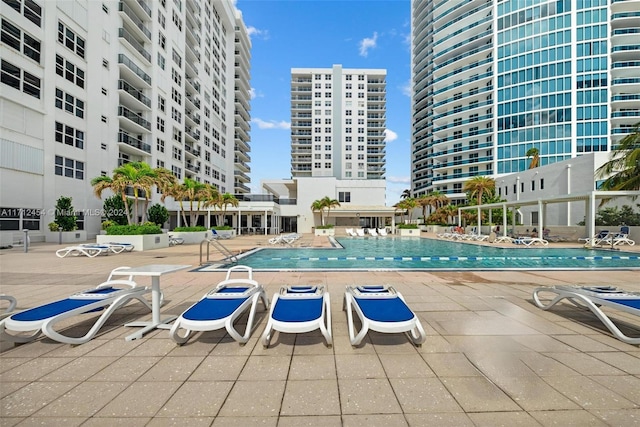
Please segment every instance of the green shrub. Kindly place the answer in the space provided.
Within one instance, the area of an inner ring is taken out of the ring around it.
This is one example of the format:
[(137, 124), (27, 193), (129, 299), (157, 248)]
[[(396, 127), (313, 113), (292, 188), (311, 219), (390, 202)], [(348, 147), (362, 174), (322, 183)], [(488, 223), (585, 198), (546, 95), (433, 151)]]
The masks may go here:
[(101, 223), (101, 228), (102, 230), (106, 230), (110, 227), (114, 225), (118, 225), (113, 221), (109, 220), (106, 220)]
[(162, 226), (169, 219), (169, 215), (168, 211), (165, 206), (157, 203), (149, 207), (148, 212), (148, 217), (150, 221), (158, 225), (158, 226)]
[(59, 226), (56, 222), (52, 222), (48, 224), (48, 227), (51, 232), (55, 232), (59, 231)]
[(55, 207), (55, 223), (65, 231), (73, 231), (77, 229), (76, 220), (77, 220), (72, 203), (72, 197), (61, 196), (57, 201)]
[[(106, 198), (103, 204), (104, 216), (107, 220), (112, 221), (114, 225), (127, 225), (128, 223), (125, 205), (121, 195), (116, 194), (108, 198)], [(131, 206), (129, 206), (129, 212), (131, 212)]]
[(418, 225), (416, 224), (398, 224), (397, 227), (399, 229), (418, 229)]
[(207, 231), (207, 228), (203, 226), (180, 226), (182, 227), (177, 227), (172, 230), (175, 232), (194, 232)]
[(158, 234), (162, 234), (162, 231), (160, 227), (156, 225), (148, 225), (112, 225), (106, 229), (107, 235), (137, 235)]
[(230, 230), (234, 229), (230, 226), (226, 225), (222, 226), (216, 226), (212, 227), (213, 229), (218, 230)]
[(322, 225), (314, 227), (317, 229), (330, 229), (334, 228), (334, 226), (333, 224), (329, 224), (327, 225)]

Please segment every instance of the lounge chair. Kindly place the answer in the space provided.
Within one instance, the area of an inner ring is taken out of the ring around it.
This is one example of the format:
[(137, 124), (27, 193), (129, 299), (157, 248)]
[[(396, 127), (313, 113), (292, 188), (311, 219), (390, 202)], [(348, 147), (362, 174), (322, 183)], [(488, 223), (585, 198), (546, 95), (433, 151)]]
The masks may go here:
[[(617, 338), (623, 342), (636, 345), (640, 345), (640, 337), (635, 338), (625, 335), (602, 310), (600, 307), (605, 307), (614, 309), (640, 316), (640, 292), (629, 292), (610, 286), (577, 287), (569, 286), (556, 286), (554, 287), (542, 287), (536, 288), (533, 292), (533, 298), (536, 305), (544, 310), (548, 310), (562, 300), (566, 299), (579, 308), (587, 308), (593, 312), (613, 334)], [(546, 303), (542, 301), (540, 295), (542, 293), (551, 293), (556, 295), (551, 301)]]
[(17, 304), (17, 303), (16, 299), (12, 296), (7, 295), (3, 294), (0, 294), (0, 300), (3, 300), (8, 301), (9, 305), (0, 313), (0, 318), (8, 316), (15, 308)]
[[(137, 299), (151, 310), (151, 304), (142, 296), (146, 293), (150, 292), (150, 288), (136, 285), (131, 276), (126, 279), (113, 279), (114, 272), (125, 270), (129, 267), (120, 267), (113, 270), (108, 279), (95, 288), (82, 291), (60, 300), (15, 313), (0, 321), (0, 337), (18, 343), (25, 343), (33, 340), (43, 333), (51, 339), (61, 342), (75, 345), (84, 343), (92, 339), (114, 311), (123, 306), (133, 299)], [(80, 337), (72, 337), (64, 335), (54, 329), (57, 324), (66, 319), (83, 314), (102, 310), (106, 309), (97, 319), (86, 334)], [(22, 332), (29, 332), (30, 335), (8, 333), (7, 331)]]
[(361, 228), (359, 228), (355, 230), (358, 237), (365, 237), (365, 230)]
[(229, 239), (232, 237), (228, 234), (222, 234), (218, 233), (215, 229), (211, 229), (212, 237), (210, 238), (215, 239)]
[(610, 235), (610, 231), (608, 230), (602, 230), (599, 232), (594, 236), (590, 238), (589, 237), (585, 238), (581, 238), (577, 240), (582, 241), (586, 242), (585, 243), (584, 246), (600, 245), (605, 242), (606, 242)]
[(330, 300), (329, 295), (322, 286), (291, 286), (283, 287), (273, 297), (267, 325), (261, 339), (264, 347), (268, 347), (275, 330), (286, 333), (304, 333), (319, 329), (325, 339), (328, 347), (332, 347)]
[(184, 243), (184, 239), (180, 237), (176, 237), (172, 235), (170, 235), (168, 236), (169, 240), (169, 246), (181, 245)]
[(99, 255), (106, 255), (111, 252), (109, 246), (103, 245), (88, 245), (82, 245), (70, 246), (60, 249), (56, 251), (56, 257), (63, 258), (69, 256), (86, 256), (91, 258), (95, 257)]
[[(358, 346), (370, 330), (386, 333), (406, 333), (413, 344), (419, 347), (426, 340), (426, 334), (418, 318), (407, 305), (402, 295), (390, 286), (347, 286), (345, 294), (344, 308), (347, 312), (349, 336), (352, 346)], [(353, 312), (357, 313), (362, 326), (359, 332), (356, 332), (353, 316)]]
[(512, 242), (513, 243), (517, 245), (523, 245), (528, 247), (532, 246), (537, 245), (547, 246), (549, 242), (541, 238), (535, 237), (521, 237), (519, 238), (513, 239)]
[(371, 235), (373, 237), (378, 237), (378, 234), (375, 228), (369, 228), (368, 231), (369, 235)]
[[(181, 345), (187, 342), (191, 335), (192, 331), (210, 331), (225, 328), (231, 337), (241, 344), (245, 344), (249, 339), (251, 334), (259, 300), (261, 299), (265, 308), (268, 309), (268, 301), (263, 287), (253, 279), (251, 267), (236, 265), (227, 271), (226, 278), (178, 317), (173, 324), (170, 330), (170, 336), (177, 344)], [(244, 333), (240, 333), (233, 324), (249, 309), (249, 315)], [(231, 278), (232, 273), (247, 273), (245, 278)], [(181, 337), (179, 329), (183, 329), (187, 332)]]
[(352, 228), (346, 228), (345, 231), (347, 235), (352, 237), (356, 237), (357, 235)]
[(386, 228), (379, 228), (378, 230), (378, 234), (381, 236), (387, 236), (388, 234), (386, 230)]
[(495, 240), (494, 239), (494, 243), (505, 243), (503, 242), (509, 243), (513, 243), (513, 241), (514, 239), (508, 236), (497, 236)]
[(630, 228), (627, 226), (622, 226), (619, 232), (618, 232), (612, 237), (613, 241), (613, 245), (620, 245), (627, 244), (631, 246), (635, 245), (635, 241), (631, 240), (629, 237), (630, 232)]
[[(110, 253), (118, 254), (124, 252), (130, 252), (134, 249), (134, 245), (129, 243), (120, 243), (110, 242), (108, 243), (101, 243), (97, 246), (103, 246), (108, 249)], [(91, 244), (82, 245), (82, 246), (92, 248), (97, 245)]]

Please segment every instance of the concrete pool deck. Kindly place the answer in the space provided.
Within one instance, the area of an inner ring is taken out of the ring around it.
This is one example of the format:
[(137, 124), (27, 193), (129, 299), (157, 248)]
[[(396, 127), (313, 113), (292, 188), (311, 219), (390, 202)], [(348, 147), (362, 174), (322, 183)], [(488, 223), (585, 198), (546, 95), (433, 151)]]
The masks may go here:
[[(264, 285), (270, 298), (282, 285), (323, 284), (331, 293), (334, 346), (327, 349), (320, 333), (276, 334), (268, 350), (258, 342), (266, 323), (266, 313), (260, 309), (255, 331), (247, 345), (241, 346), (220, 331), (197, 334), (183, 347), (176, 346), (165, 330), (156, 330), (133, 342), (123, 338), (136, 330), (121, 326), (128, 321), (150, 318), (150, 314), (134, 302), (117, 311), (91, 342), (74, 347), (44, 338), (19, 346), (0, 342), (0, 425), (129, 426), (208, 425), (219, 426), (454, 426), (539, 425), (620, 426), (640, 425), (640, 348), (615, 339), (590, 312), (582, 312), (565, 303), (550, 311), (539, 310), (530, 299), (536, 286), (564, 284), (606, 284), (640, 292), (639, 271), (587, 271), (403, 272), (399, 271), (347, 272), (254, 272), (254, 278)], [(0, 292), (17, 297), (19, 310), (48, 302), (102, 282), (114, 267), (153, 264), (189, 264), (196, 268), (199, 261), (199, 245), (182, 245), (159, 250), (86, 258), (56, 258), (57, 245), (35, 243), (26, 254), (19, 248), (0, 251)], [(370, 333), (361, 347), (353, 348), (349, 342), (342, 302), (345, 285), (393, 283), (420, 318), (428, 336), (422, 348), (413, 347), (404, 335)], [(165, 296), (162, 315), (178, 315), (224, 277), (224, 272), (195, 272), (185, 270), (162, 277), (161, 284)], [(235, 253), (268, 244), (265, 236), (243, 236), (222, 242)], [(640, 336), (640, 317), (608, 311), (631, 335)], [(303, 245), (326, 246), (326, 237), (303, 236)], [(150, 280), (141, 277), (139, 283), (146, 286)], [(69, 324), (79, 329), (78, 318)], [(623, 250), (639, 251), (638, 245)]]

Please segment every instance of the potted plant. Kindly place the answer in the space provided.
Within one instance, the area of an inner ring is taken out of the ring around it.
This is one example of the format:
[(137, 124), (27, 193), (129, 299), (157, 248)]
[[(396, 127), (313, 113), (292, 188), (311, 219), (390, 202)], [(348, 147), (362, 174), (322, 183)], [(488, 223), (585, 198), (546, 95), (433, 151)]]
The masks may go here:
[(200, 243), (207, 238), (208, 231), (206, 227), (202, 226), (182, 226), (174, 228), (170, 233), (169, 231), (169, 236), (173, 238), (181, 238), (185, 244), (193, 244)]
[(328, 225), (324, 225), (316, 226), (314, 232), (315, 236), (334, 236), (335, 234), (334, 224), (329, 224)]
[(400, 236), (420, 236), (420, 229), (419, 229), (417, 224), (398, 224), (397, 226), (398, 234), (400, 234)]
[(134, 246), (134, 251), (141, 251), (153, 249), (166, 248), (169, 246), (169, 239), (167, 234), (162, 233), (161, 229), (158, 225), (151, 222), (145, 222), (147, 223), (135, 225), (110, 225), (106, 230), (106, 235), (97, 235), (96, 240), (98, 244), (105, 243), (127, 243)]
[(72, 197), (61, 196), (57, 199), (54, 211), (54, 221), (48, 224), (49, 231), (45, 233), (45, 241), (51, 243), (66, 243), (83, 242), (87, 240), (86, 231), (82, 230), (78, 230), (77, 223), (77, 217), (72, 204)]

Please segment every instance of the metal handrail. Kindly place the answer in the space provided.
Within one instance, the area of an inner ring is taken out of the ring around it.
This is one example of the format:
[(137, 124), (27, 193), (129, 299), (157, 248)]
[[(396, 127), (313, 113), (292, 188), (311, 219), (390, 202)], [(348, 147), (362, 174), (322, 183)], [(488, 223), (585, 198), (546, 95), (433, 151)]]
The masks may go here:
[[(224, 256), (225, 256), (224, 260), (233, 262), (237, 263), (238, 261), (237, 257), (226, 247), (220, 242), (216, 239), (212, 239), (206, 238), (200, 244), (200, 257), (199, 262), (201, 266), (206, 263), (210, 263), (210, 246), (212, 245)], [(207, 246), (206, 253), (206, 260), (203, 264), (203, 246), (206, 242)]]

